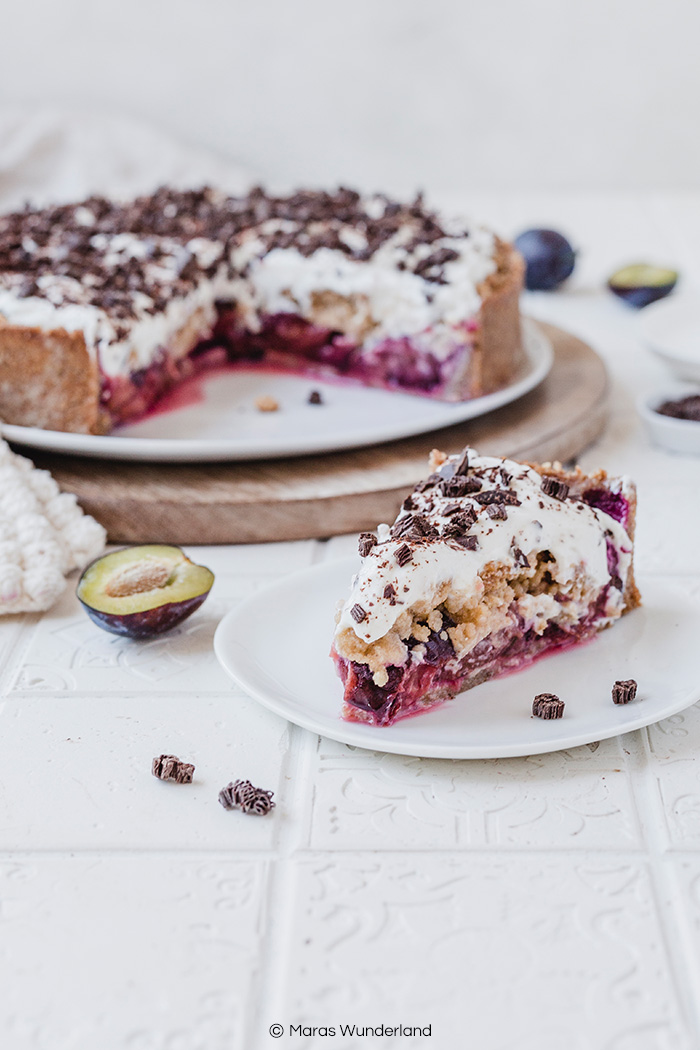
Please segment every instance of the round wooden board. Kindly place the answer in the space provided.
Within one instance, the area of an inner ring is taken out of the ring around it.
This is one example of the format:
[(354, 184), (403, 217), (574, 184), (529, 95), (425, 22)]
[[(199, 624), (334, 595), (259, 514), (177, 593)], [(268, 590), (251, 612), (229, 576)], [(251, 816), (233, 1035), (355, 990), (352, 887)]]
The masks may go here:
[(607, 419), (607, 374), (603, 362), (589, 346), (570, 334), (548, 325), (541, 325), (554, 345), (555, 359), (551, 373), (538, 388), (517, 401), (480, 418), (428, 434), (363, 449), (288, 459), (233, 463), (191, 464), (146, 464), (85, 459), (41, 453), (31, 455), (37, 465), (50, 470), (63, 490), (76, 493), (83, 508), (106, 527), (111, 541), (133, 543), (154, 541), (181, 544), (247, 543), (323, 537), (374, 528), (380, 521), (392, 521), (407, 491), (426, 473), (428, 453), (434, 448), (454, 453), (468, 443), (484, 453), (535, 461), (570, 460), (600, 435)]

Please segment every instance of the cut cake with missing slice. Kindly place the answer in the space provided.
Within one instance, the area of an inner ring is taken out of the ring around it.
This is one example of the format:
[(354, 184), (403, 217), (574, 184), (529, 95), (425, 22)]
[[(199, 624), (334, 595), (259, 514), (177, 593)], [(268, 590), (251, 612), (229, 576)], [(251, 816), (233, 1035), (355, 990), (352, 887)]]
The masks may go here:
[(534, 465), (480, 455), (468, 448), (460, 455), (431, 454), (432, 473), (407, 497), (394, 524), (360, 536), (361, 567), (338, 618), (332, 654), (345, 687), (343, 717), (382, 726), (420, 712), (486, 680), (526, 666), (539, 656), (586, 640), (641, 603), (633, 573), (633, 545), (637, 492), (629, 479), (564, 470), (557, 464)]
[(436, 213), (421, 200), (400, 203), (380, 194), (366, 195), (344, 188), (331, 192), (304, 190), (281, 198), (257, 188), (238, 198), (210, 188), (188, 191), (166, 188), (125, 203), (94, 196), (78, 204), (32, 209), (0, 216), (0, 418), (7, 423), (81, 433), (102, 433), (146, 414), (164, 393), (194, 374), (220, 368), (262, 367), (452, 401), (473, 399), (517, 380), (527, 365), (518, 304), (524, 263), (515, 250), (484, 227)]

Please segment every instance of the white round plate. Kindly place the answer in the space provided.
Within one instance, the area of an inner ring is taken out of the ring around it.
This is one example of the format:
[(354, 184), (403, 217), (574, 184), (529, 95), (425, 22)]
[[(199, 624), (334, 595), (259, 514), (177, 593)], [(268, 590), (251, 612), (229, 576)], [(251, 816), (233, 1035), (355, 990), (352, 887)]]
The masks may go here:
[[(543, 658), (523, 671), (480, 685), (425, 713), (382, 728), (346, 722), (340, 718), (343, 689), (329, 655), (337, 599), (347, 594), (357, 558), (327, 563), (292, 574), (246, 600), (221, 620), (213, 644), (222, 667), (252, 697), (287, 720), (331, 739), (362, 748), (414, 756), (453, 759), (479, 759), (531, 755), (578, 746), (635, 730), (681, 711), (700, 698), (696, 650), (700, 627), (700, 610), (681, 590), (653, 577), (642, 580), (643, 605), (587, 644)], [(544, 721), (530, 716), (533, 697), (540, 692), (553, 692), (566, 702), (563, 719)], [(636, 700), (625, 706), (614, 706), (610, 695), (614, 680), (631, 678), (640, 683)]]
[(660, 359), (664, 361), (679, 378), (700, 383), (700, 293), (688, 292), (677, 294), (646, 307), (640, 313), (638, 324), (640, 336)]
[[(264, 371), (234, 371), (205, 375), (193, 381), (201, 395), (196, 403), (154, 414), (109, 436), (82, 435), (9, 425), (0, 427), (3, 438), (18, 444), (48, 451), (117, 460), (195, 462), (285, 457), (366, 446), (424, 433), (480, 416), (513, 401), (536, 387), (547, 375), (554, 359), (551, 343), (535, 323), (526, 319), (523, 326), (529, 365), (517, 381), (492, 394), (456, 404), (401, 393), (333, 383), (307, 377)], [(256, 397), (271, 396), (279, 402), (280, 411), (264, 413), (255, 408)], [(312, 388), (322, 392), (323, 405), (310, 405), (307, 399)]]

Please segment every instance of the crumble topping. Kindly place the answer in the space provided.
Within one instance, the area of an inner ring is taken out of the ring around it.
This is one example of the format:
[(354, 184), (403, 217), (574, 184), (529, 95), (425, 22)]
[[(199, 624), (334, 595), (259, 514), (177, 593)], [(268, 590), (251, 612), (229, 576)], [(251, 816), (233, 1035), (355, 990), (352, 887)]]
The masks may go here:
[(279, 402), (273, 397), (269, 395), (262, 395), (255, 399), (255, 406), (258, 411), (266, 413), (269, 412), (275, 412), (279, 410)]

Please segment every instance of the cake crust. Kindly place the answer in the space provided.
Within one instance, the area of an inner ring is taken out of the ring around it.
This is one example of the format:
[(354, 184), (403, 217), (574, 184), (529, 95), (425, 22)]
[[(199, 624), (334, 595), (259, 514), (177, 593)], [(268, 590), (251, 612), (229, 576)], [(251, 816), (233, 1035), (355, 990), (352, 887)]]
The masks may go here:
[(0, 419), (7, 423), (53, 430), (81, 433), (102, 433), (107, 427), (107, 420), (101, 419), (99, 410), (100, 378), (96, 362), (88, 352), (82, 332), (68, 332), (63, 329), (45, 331), (39, 328), (0, 323)]

